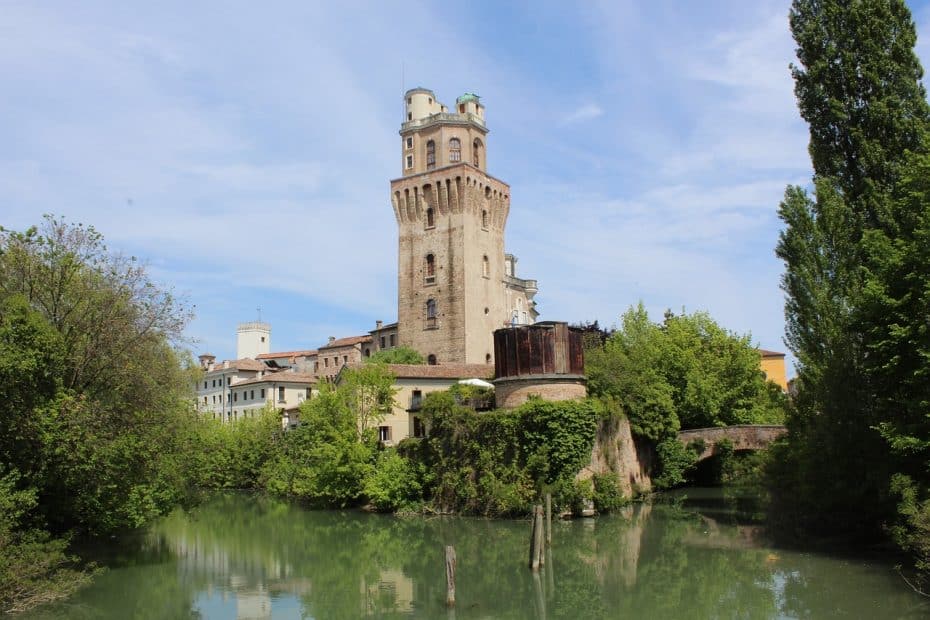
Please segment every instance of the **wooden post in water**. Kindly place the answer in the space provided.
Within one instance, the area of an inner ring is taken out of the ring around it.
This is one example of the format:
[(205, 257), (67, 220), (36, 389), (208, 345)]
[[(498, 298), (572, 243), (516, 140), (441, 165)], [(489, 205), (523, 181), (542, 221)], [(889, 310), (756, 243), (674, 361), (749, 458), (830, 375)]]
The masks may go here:
[(530, 545), (530, 551), (529, 566), (534, 572), (539, 570), (541, 559), (541, 549), (543, 541), (543, 534), (542, 509), (541, 505), (534, 505), (533, 510), (532, 525)]
[(552, 527), (551, 510), (551, 493), (546, 493), (546, 542), (547, 546), (551, 546), (552, 537), (552, 533), (551, 529)]
[(537, 516), (539, 524), (538, 529), (538, 539), (537, 552), (539, 556), (539, 563), (540, 567), (545, 567), (545, 550), (546, 546), (545, 541), (545, 531), (544, 510), (541, 504), (537, 506)]
[(445, 547), (445, 562), (447, 586), (447, 595), (446, 602), (447, 606), (451, 607), (455, 605), (455, 581), (456, 559), (456, 554), (453, 546), (450, 545)]

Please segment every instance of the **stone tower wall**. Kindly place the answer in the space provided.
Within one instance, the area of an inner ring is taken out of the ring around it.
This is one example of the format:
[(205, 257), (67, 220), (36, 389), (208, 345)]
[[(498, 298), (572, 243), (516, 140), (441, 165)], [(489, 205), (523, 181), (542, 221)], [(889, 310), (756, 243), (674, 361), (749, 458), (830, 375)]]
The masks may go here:
[[(509, 186), (466, 163), (398, 179), (392, 182), (392, 202), (399, 228), (398, 303), (398, 339), (400, 344), (410, 346), (426, 356), (435, 355), (439, 363), (485, 363), (493, 360), (493, 331), (507, 321), (509, 313), (504, 287), (504, 230), (509, 212)], [(428, 323), (426, 305), (429, 298), (436, 300), (438, 314), (434, 326)], [(432, 253), (435, 263), (435, 280), (430, 284), (426, 278), (426, 256)], [(433, 209), (433, 227), (427, 227), (427, 211)]]

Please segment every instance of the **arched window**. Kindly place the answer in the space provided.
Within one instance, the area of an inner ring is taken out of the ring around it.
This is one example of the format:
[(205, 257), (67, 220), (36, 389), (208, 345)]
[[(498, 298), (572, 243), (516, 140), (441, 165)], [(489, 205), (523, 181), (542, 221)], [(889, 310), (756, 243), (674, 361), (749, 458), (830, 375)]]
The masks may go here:
[(482, 143), (480, 139), (475, 139), (473, 143), (473, 164), (476, 168), (480, 168), (481, 153), (482, 147)]
[(437, 359), (435, 354), (429, 354), (427, 358), (427, 361), (428, 365), (437, 365)]
[(426, 165), (428, 170), (435, 168), (436, 163), (435, 150), (435, 143), (433, 140), (429, 140), (426, 145)]
[(449, 142), (449, 161), (452, 163), (456, 163), (461, 161), (461, 141), (457, 138), (451, 138)]
[(426, 303), (426, 322), (427, 328), (435, 328), (437, 325), (437, 305), (435, 299), (429, 299)]
[(489, 277), (489, 259), (487, 255), (484, 254), (482, 264), (482, 275), (485, 277)]
[(492, 360), (491, 355), (492, 354), (488, 353), (486, 355), (485, 361), (486, 359), (486, 364), (490, 364)]
[(434, 220), (434, 211), (432, 207), (426, 209), (426, 227), (429, 228), (433, 227), (435, 225)]
[(427, 254), (425, 261), (425, 284), (431, 284), (435, 282), (435, 258), (433, 254)]

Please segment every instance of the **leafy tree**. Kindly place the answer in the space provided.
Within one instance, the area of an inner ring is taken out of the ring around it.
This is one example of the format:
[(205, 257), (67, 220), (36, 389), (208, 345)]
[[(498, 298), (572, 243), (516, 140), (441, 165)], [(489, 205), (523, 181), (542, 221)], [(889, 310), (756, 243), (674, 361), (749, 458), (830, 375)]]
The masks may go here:
[(635, 308), (631, 308), (622, 315), (620, 328), (607, 341), (603, 349), (595, 349), (587, 352), (586, 369), (590, 394), (597, 396), (608, 396), (621, 403), (623, 410), (629, 418), (633, 432), (637, 435), (657, 443), (663, 439), (674, 436), (680, 428), (680, 423), (674, 407), (673, 390), (662, 370), (665, 353), (663, 346), (663, 336), (659, 326), (651, 322), (642, 302)]
[(779, 389), (771, 390), (760, 367), (760, 354), (751, 344), (749, 335), (740, 336), (723, 329), (705, 312), (677, 315), (667, 311), (662, 329), (665, 346), (663, 370), (673, 390), (672, 397), (682, 428), (695, 428), (741, 424), (778, 423), (783, 422), (785, 398)]
[(364, 360), (367, 362), (372, 363), (397, 364), (409, 364), (420, 365), (425, 364), (425, 360), (421, 354), (412, 348), (405, 346), (401, 346), (396, 348), (381, 350), (378, 351)]
[(926, 419), (925, 374), (926, 325), (922, 323), (928, 278), (922, 246), (927, 207), (925, 141), (930, 114), (921, 82), (922, 70), (913, 49), (917, 37), (909, 11), (902, 0), (795, 0), (789, 17), (801, 66), (792, 68), (801, 115), (810, 123), (810, 152), (815, 174), (813, 198), (799, 187), (788, 187), (779, 213), (786, 226), (775, 253), (787, 264), (782, 284), (786, 294), (787, 343), (797, 356), (799, 393), (789, 420), (789, 440), (778, 448), (770, 466), (775, 516), (791, 531), (843, 533), (876, 537), (895, 512), (891, 480), (895, 470), (926, 477)]
[(816, 178), (833, 179), (846, 199), (862, 205), (857, 217), (859, 226), (874, 226), (881, 217), (883, 195), (899, 180), (906, 151), (923, 150), (923, 136), (930, 114), (925, 91), (920, 81), (924, 72), (914, 51), (916, 32), (907, 4), (902, 0), (794, 0), (789, 16), (790, 27), (797, 45), (797, 56), (801, 66), (791, 66), (800, 113), (810, 127), (810, 154)]
[(136, 260), (108, 252), (95, 229), (48, 218), (41, 227), (19, 232), (0, 229), (0, 473), (3, 477), (0, 554), (10, 560), (0, 568), (0, 596), (6, 604), (30, 606), (62, 592), (62, 575), (78, 584), (82, 577), (66, 571), (71, 558), (65, 555), (68, 533), (104, 534), (141, 525), (185, 499), (190, 486), (191, 378), (175, 350), (188, 314), (167, 292), (153, 284)]
[(266, 488), (275, 493), (296, 497), (317, 506), (343, 507), (360, 503), (364, 498), (366, 480), (372, 474), (378, 448), (376, 425), (392, 408), (394, 394), (394, 376), (380, 363), (342, 371), (340, 385), (321, 384), (319, 394), (301, 405), (300, 425), (285, 434), (280, 450), (263, 468), (262, 479)]
[(585, 321), (570, 326), (581, 330), (583, 347), (586, 352), (598, 348), (603, 347), (608, 338), (614, 333), (614, 329), (605, 329), (600, 326), (598, 320), (594, 320), (593, 322)]

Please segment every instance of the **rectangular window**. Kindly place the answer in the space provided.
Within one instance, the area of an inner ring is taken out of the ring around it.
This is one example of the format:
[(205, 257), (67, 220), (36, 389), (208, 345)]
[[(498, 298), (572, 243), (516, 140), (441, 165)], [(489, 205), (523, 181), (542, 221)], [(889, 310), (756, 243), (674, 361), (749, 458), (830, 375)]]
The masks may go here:
[(216, 379), (214, 378), (212, 382), (212, 387), (216, 388)]
[(254, 390), (251, 390), (250, 393), (250, 400), (254, 400), (255, 396), (254, 395)]
[(213, 404), (216, 404), (216, 394), (215, 394), (212, 396), (212, 400)]
[(207, 398), (205, 395), (203, 398), (203, 405), (206, 406), (207, 404)]
[(311, 388), (307, 387), (305, 391), (305, 397), (308, 399), (312, 398), (311, 397)]
[(396, 341), (396, 337), (393, 333), (391, 336), (390, 334), (390, 346), (393, 347), (395, 346)]
[(278, 401), (280, 402), (284, 402), (285, 400), (285, 387), (282, 386), (278, 388)]
[(234, 392), (233, 395), (233, 401), (236, 402), (238, 401), (238, 392)]
[(343, 364), (347, 364), (347, 360), (348, 360), (347, 356), (344, 355), (343, 358)]
[(204, 389), (207, 389), (208, 385), (207, 381), (204, 381)]
[(422, 422), (419, 417), (415, 416), (413, 418), (413, 433), (414, 437), (422, 437), (425, 435), (424, 428)]
[(329, 358), (324, 358), (324, 367), (328, 368), (329, 366)]
[(406, 140), (406, 147), (407, 149), (411, 149), (413, 146), (413, 142), (412, 137), (407, 137)]
[(412, 393), (410, 409), (412, 411), (416, 411), (421, 408), (422, 400), (422, 394), (421, 390), (414, 390)]
[(315, 361), (314, 364), (314, 372), (317, 372), (319, 368), (319, 364), (318, 361)]
[(413, 167), (413, 156), (409, 154), (406, 158), (406, 168), (409, 169)]
[(231, 382), (231, 377), (227, 377), (226, 380), (226, 385), (229, 386)]
[(265, 390), (263, 387), (260, 391), (260, 398), (263, 399), (265, 398)]
[(386, 341), (384, 336), (383, 335), (380, 339), (380, 345), (382, 349), (386, 348)]
[(391, 438), (391, 428), (388, 426), (379, 426), (378, 430), (379, 432), (379, 441), (389, 441)]
[(338, 366), (338, 356), (334, 356), (333, 359), (333, 366), (336, 367)]

